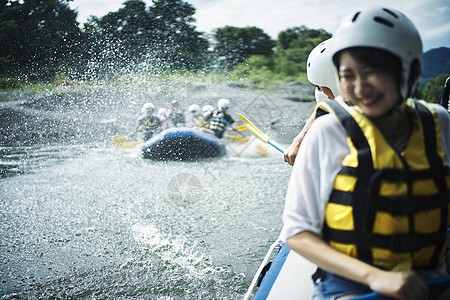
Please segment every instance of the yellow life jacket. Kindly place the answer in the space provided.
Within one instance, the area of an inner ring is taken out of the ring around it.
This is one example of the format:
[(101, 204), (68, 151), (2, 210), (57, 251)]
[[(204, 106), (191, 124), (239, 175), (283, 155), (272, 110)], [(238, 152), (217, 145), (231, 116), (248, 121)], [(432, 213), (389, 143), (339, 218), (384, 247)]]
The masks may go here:
[(383, 269), (396, 271), (405, 270), (433, 270), (441, 266), (445, 259), (447, 227), (449, 227), (450, 179), (449, 167), (444, 161), (444, 151), (437, 113), (418, 101), (407, 100), (407, 104), (414, 110), (419, 125), (414, 127), (404, 150), (400, 153), (388, 143), (379, 129), (371, 120), (342, 101), (343, 100), (320, 102), (318, 108), (335, 114), (346, 131), (350, 153), (344, 158), (341, 169), (335, 179), (329, 201), (326, 206), (323, 236), (330, 246), (346, 254)]
[(206, 121), (205, 118), (201, 117), (196, 120), (196, 122), (198, 127), (205, 128), (209, 128), (209, 121)]
[(140, 130), (143, 132), (151, 131), (160, 127), (160, 121), (158, 117), (153, 116), (150, 118), (146, 118), (141, 122), (144, 123), (140, 126)]

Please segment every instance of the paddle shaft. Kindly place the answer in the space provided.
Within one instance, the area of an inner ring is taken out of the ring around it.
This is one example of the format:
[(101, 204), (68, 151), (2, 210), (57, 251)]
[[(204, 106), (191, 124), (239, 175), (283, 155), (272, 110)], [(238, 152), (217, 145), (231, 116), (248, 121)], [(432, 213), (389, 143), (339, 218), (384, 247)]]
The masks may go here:
[[(446, 276), (444, 277), (438, 278), (426, 281), (425, 282), (427, 286), (430, 291), (441, 291), (447, 289), (445, 288), (450, 288), (450, 276)], [(373, 292), (365, 295), (357, 296), (350, 299), (353, 300), (366, 300), (385, 299), (392, 299), (390, 298), (382, 295), (376, 292)]]
[(266, 142), (282, 153), (284, 153), (284, 150), (282, 146), (276, 142), (270, 139)]
[(157, 128), (153, 129), (152, 129), (145, 131), (135, 132), (131, 135), (134, 136), (138, 134), (138, 133), (140, 134), (144, 134), (144, 135), (152, 133), (157, 131), (159, 129)]
[(244, 137), (247, 137), (244, 134), (232, 126), (233, 125), (229, 123), (226, 119), (221, 116), (217, 116), (230, 127), (235, 130), (241, 135)]

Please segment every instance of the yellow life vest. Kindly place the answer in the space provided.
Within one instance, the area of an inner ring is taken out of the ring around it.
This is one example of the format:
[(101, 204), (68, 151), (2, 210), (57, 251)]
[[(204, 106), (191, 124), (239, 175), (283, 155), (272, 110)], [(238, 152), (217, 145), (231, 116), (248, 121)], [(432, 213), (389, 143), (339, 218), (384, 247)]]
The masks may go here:
[(160, 127), (160, 121), (157, 117), (153, 116), (150, 118), (145, 118), (143, 121), (143, 125), (140, 126), (140, 130), (143, 132), (145, 132), (156, 129)]
[(408, 100), (406, 104), (412, 108), (419, 125), (414, 126), (405, 149), (400, 153), (387, 142), (382, 133), (371, 120), (342, 101), (343, 100), (320, 102), (318, 108), (335, 114), (346, 131), (350, 152), (342, 161), (342, 168), (336, 177), (329, 200), (326, 206), (323, 236), (330, 246), (346, 254), (383, 269), (396, 271), (405, 270), (433, 270), (441, 266), (445, 259), (447, 227), (449, 227), (450, 179), (449, 167), (444, 161), (444, 151), (437, 114), (425, 105), (417, 101)]
[(201, 117), (196, 120), (196, 122), (198, 127), (205, 128), (209, 128), (209, 121), (207, 121), (202, 117)]

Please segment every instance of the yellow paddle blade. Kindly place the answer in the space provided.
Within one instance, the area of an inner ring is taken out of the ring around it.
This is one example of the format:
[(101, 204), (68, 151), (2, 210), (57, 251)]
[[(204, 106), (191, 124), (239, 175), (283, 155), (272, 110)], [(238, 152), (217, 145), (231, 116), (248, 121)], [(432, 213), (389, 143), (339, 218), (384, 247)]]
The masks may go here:
[(248, 130), (248, 128), (244, 125), (238, 125), (236, 128), (237, 130), (242, 131)]
[(255, 125), (242, 115), (240, 114), (238, 114), (244, 124), (253, 135), (260, 140), (265, 143), (268, 143), (269, 137), (265, 134), (260, 131)]
[(225, 134), (224, 136), (234, 141), (235, 142), (244, 144), (243, 143), (249, 142), (247, 141), (250, 140), (246, 137), (240, 136), (242, 135), (231, 135)]
[(257, 145), (256, 148), (262, 155), (266, 155), (267, 152), (267, 148), (263, 145)]
[(140, 143), (142, 142), (138, 141), (132, 141), (128, 140), (128, 138), (124, 136), (113, 136), (111, 137), (110, 138), (111, 143), (112, 142), (114, 146), (124, 148), (133, 148), (139, 144)]
[(110, 137), (110, 141), (115, 142), (120, 142), (127, 141), (128, 139), (128, 138), (124, 136), (116, 135), (117, 136), (112, 136)]

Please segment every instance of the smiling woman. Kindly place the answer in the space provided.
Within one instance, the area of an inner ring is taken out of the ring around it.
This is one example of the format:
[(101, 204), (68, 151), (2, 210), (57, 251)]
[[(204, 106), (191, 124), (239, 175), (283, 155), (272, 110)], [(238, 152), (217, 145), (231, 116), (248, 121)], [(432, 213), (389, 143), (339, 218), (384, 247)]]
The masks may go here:
[(293, 169), (287, 193), (283, 221), (282, 239), (286, 239), (288, 246), (319, 266), (316, 278), (315, 299), (344, 299), (374, 290), (384, 295), (404, 299), (425, 299), (429, 295), (424, 280), (433, 277), (442, 277), (447, 274), (445, 261), (447, 229), (450, 225), (448, 215), (450, 200), (450, 170), (449, 166), (450, 148), (450, 116), (439, 104), (431, 105), (408, 99), (419, 77), (422, 64), (422, 43), (416, 28), (401, 12), (383, 7), (359, 10), (345, 17), (333, 37), (333, 56), (342, 94), (346, 101), (339, 97), (334, 101), (319, 102), (319, 109), (330, 113), (319, 118), (313, 123), (300, 148)]
[[(370, 117), (378, 118), (385, 115), (396, 107), (403, 101), (398, 91), (400, 86), (401, 78), (400, 76), (401, 64), (400, 60), (386, 51), (370, 48), (357, 48), (347, 50), (335, 56), (338, 66), (341, 89), (343, 97), (356, 106), (359, 111)], [(384, 62), (379, 65), (379, 61)], [(367, 59), (370, 56), (371, 60)]]

